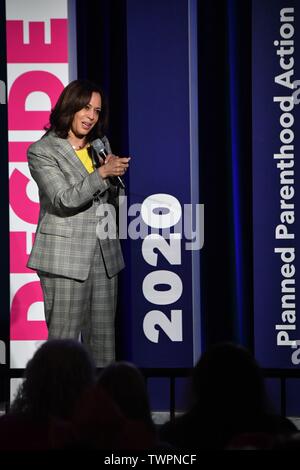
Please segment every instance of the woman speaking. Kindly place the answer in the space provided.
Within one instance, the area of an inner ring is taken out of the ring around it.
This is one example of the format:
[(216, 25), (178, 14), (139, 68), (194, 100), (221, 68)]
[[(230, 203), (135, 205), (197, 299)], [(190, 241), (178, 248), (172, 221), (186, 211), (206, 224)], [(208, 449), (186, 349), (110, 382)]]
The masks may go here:
[[(50, 115), (50, 125), (43, 137), (28, 148), (28, 161), (31, 174), (38, 186), (40, 203), (40, 214), (34, 243), (27, 266), (36, 270), (41, 282), (44, 299), (45, 317), (48, 328), (48, 338), (81, 338), (91, 353), (98, 367), (102, 367), (115, 359), (115, 331), (114, 327), (117, 293), (117, 274), (125, 266), (118, 237), (100, 236), (104, 234), (99, 228), (102, 211), (98, 208), (103, 203), (113, 211), (119, 195), (118, 182), (127, 170), (130, 158), (120, 158), (112, 155), (109, 143), (104, 133), (107, 113), (102, 91), (94, 84), (85, 80), (75, 80), (64, 89)], [(95, 150), (94, 142), (101, 142), (107, 153), (105, 160), (101, 159)]]

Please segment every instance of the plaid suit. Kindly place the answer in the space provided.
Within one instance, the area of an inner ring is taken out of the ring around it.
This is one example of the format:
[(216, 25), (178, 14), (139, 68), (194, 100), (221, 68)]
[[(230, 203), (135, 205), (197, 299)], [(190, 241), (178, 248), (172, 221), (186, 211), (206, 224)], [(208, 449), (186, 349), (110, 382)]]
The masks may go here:
[[(88, 339), (93, 331), (99, 329), (98, 338), (104, 335), (112, 341), (112, 332), (117, 293), (116, 286), (116, 275), (125, 266), (118, 238), (99, 239), (96, 234), (99, 221), (99, 204), (110, 202), (117, 193), (116, 188), (101, 178), (97, 171), (89, 174), (68, 141), (50, 133), (28, 148), (28, 159), (30, 171), (39, 188), (40, 208), (39, 219), (34, 243), (27, 266), (37, 271), (40, 277), (44, 295), (45, 313), (49, 331), (49, 337), (78, 337), (80, 332), (85, 332)], [(94, 338), (93, 342), (98, 346), (89, 345), (98, 366), (102, 366), (114, 358), (114, 347), (104, 346), (99, 339)], [(76, 306), (71, 305), (70, 297), (76, 298)], [(95, 294), (95, 285), (102, 291)], [(108, 351), (106, 357), (102, 357), (104, 349)], [(110, 152), (109, 144), (106, 138), (106, 148)], [(102, 266), (95, 265), (95, 260)], [(105, 328), (110, 330), (105, 334)], [(82, 311), (78, 310), (78, 305)]]

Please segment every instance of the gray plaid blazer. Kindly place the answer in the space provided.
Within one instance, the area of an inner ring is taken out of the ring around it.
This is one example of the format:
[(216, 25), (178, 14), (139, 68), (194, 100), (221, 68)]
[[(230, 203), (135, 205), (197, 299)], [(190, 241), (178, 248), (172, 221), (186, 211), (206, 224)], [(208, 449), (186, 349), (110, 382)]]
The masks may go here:
[[(107, 181), (102, 179), (96, 170), (89, 174), (68, 141), (58, 137), (53, 133), (49, 133), (28, 148), (28, 159), (31, 175), (38, 185), (40, 202), (40, 212), (34, 244), (27, 264), (29, 268), (78, 280), (86, 280), (88, 276), (97, 241), (96, 229), (100, 218), (98, 209), (100, 204), (116, 201), (117, 189)], [(113, 277), (125, 266), (118, 237), (99, 240), (103, 259), (108, 277)], [(104, 138), (107, 151), (111, 152), (108, 140)]]

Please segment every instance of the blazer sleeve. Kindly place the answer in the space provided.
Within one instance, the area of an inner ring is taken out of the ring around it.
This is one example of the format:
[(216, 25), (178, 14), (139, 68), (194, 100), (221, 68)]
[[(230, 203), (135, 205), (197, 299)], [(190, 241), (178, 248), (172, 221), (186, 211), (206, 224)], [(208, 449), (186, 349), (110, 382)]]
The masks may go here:
[(32, 177), (36, 182), (40, 191), (46, 195), (56, 209), (61, 210), (68, 209), (72, 210), (80, 208), (86, 205), (95, 197), (100, 195), (106, 191), (109, 187), (108, 183), (99, 175), (98, 170), (91, 173), (86, 176), (82, 176), (80, 181), (70, 185), (67, 180), (56, 159), (41, 148), (37, 149), (32, 145), (27, 152), (29, 167)]

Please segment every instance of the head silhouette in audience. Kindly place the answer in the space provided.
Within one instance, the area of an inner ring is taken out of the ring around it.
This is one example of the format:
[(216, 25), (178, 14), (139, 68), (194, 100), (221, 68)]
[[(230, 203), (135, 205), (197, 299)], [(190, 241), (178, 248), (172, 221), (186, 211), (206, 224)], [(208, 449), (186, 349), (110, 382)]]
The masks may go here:
[(20, 413), (25, 414), (36, 420), (46, 420), (51, 417), (65, 419), (69, 418), (75, 404), (85, 389), (95, 382), (95, 369), (94, 364), (89, 354), (80, 342), (70, 339), (55, 339), (44, 342), (28, 363), (25, 372), (24, 380), (11, 407), (11, 413)]
[(94, 388), (87, 391), (78, 406), (72, 420), (76, 438), (75, 444), (76, 448), (89, 449), (113, 449), (118, 450), (131, 449), (140, 450), (148, 448), (153, 448), (156, 444), (156, 431), (152, 420), (144, 378), (140, 372), (133, 364), (125, 362), (114, 362), (103, 369)]
[[(294, 432), (296, 429), (290, 421), (271, 412), (266, 393), (261, 369), (251, 353), (242, 346), (230, 343), (220, 343), (207, 350), (200, 358), (193, 370), (192, 380), (194, 399), (191, 409), (183, 415), (162, 426), (160, 434), (161, 438), (180, 449), (194, 448), (203, 449), (222, 449), (228, 447), (236, 436), (257, 433), (271, 435)], [(260, 442), (265, 442), (269, 444), (271, 440), (264, 437)]]
[(237, 417), (248, 415), (253, 416), (268, 411), (268, 406), (263, 377), (261, 369), (250, 352), (242, 346), (231, 343), (221, 343), (216, 345), (203, 354), (193, 370), (193, 387), (197, 406), (206, 410), (210, 407), (210, 413), (224, 416), (228, 414), (232, 420), (234, 414)]
[(154, 425), (152, 420), (148, 396), (145, 381), (143, 376), (139, 369), (131, 363), (123, 361), (115, 362), (105, 368), (100, 375), (98, 379), (98, 383), (112, 398), (125, 416), (131, 420), (143, 421), (149, 428), (154, 430)]

